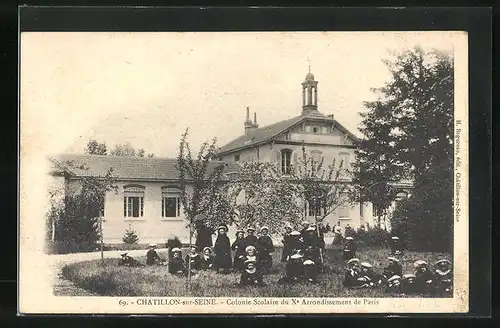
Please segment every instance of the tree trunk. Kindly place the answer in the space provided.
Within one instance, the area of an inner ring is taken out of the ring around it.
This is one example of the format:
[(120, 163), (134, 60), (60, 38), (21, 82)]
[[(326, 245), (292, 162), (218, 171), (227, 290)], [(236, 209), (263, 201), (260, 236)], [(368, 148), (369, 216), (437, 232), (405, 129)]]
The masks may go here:
[(103, 246), (103, 236), (102, 221), (102, 217), (99, 218), (100, 230), (100, 246), (101, 256), (101, 260), (104, 261)]
[[(191, 275), (191, 262), (189, 259), (188, 264), (187, 282), (187, 287), (188, 291), (190, 289)], [(189, 247), (191, 246), (192, 242), (192, 238), (193, 232), (192, 230), (193, 220), (190, 219), (189, 230)]]

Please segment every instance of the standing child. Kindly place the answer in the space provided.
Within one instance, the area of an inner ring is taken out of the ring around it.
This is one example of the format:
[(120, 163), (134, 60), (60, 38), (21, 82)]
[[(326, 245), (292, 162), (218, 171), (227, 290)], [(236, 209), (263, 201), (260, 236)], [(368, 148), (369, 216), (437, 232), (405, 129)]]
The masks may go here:
[(303, 262), (303, 266), (304, 280), (310, 283), (315, 283), (317, 282), (318, 268), (317, 264), (312, 260), (311, 259), (307, 259)]
[(390, 245), (391, 251), (391, 255), (402, 255), (403, 253), (403, 247), (400, 239), (396, 236), (392, 236), (391, 238)]
[(203, 255), (201, 258), (201, 269), (205, 271), (212, 270), (214, 269), (214, 259), (211, 252), (211, 248), (209, 247), (205, 247), (203, 250)]
[(236, 234), (236, 239), (233, 243), (231, 247), (231, 248), (234, 252), (234, 260), (233, 265), (234, 269), (240, 271), (244, 270), (245, 245), (244, 244), (244, 230), (242, 229), (237, 229)]
[(294, 254), (298, 252), (296, 251), (302, 250), (304, 249), (304, 245), (301, 233), (298, 231), (292, 231), (290, 234), (291, 250), (291, 254)]
[(184, 262), (182, 259), (182, 253), (180, 248), (173, 248), (172, 251), (172, 259), (169, 263), (169, 273), (174, 274), (182, 276), (186, 274), (187, 270)]
[(261, 234), (257, 241), (258, 247), (259, 260), (260, 262), (258, 266), (262, 274), (267, 274), (270, 272), (272, 265), (272, 258), (271, 253), (274, 252), (274, 246), (272, 240), (268, 235), (269, 230), (267, 226), (263, 226), (260, 230)]
[(228, 230), (226, 226), (220, 226), (218, 229), (218, 235), (215, 244), (214, 248), (215, 254), (215, 267), (218, 273), (220, 269), (222, 273), (229, 273), (232, 267), (232, 261), (231, 256), (230, 243), (229, 239), (227, 235), (227, 230)]
[(187, 256), (186, 254), (185, 262), (187, 267), (190, 267), (191, 271), (194, 272), (200, 271), (202, 267), (202, 263), (201, 258), (197, 251), (197, 247), (194, 243), (190, 248), (190, 252)]
[(292, 241), (293, 237), (291, 235), (293, 229), (291, 225), (287, 224), (285, 227), (285, 232), (282, 239), (283, 247), (282, 253), (281, 260), (283, 263), (287, 262), (288, 258), (293, 252), (292, 245)]
[(356, 257), (356, 245), (354, 241), (353, 237), (350, 236), (345, 238), (345, 242), (343, 252), (343, 256), (344, 260), (349, 260)]
[(265, 285), (263, 281), (263, 278), (259, 271), (256, 267), (256, 265), (255, 261), (249, 260), (248, 260), (244, 262), (246, 268), (243, 271), (240, 278), (240, 285), (243, 286), (261, 286)]
[(244, 239), (244, 247), (247, 248), (248, 246), (252, 246), (256, 247), (258, 239), (257, 238), (254, 234), (255, 232), (255, 228), (251, 227), (248, 227), (247, 230), (247, 235)]

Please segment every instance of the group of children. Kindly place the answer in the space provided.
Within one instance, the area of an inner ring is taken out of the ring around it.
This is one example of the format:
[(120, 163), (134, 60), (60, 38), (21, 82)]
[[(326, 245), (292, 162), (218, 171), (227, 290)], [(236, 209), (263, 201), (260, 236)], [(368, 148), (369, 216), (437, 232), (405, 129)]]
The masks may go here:
[(361, 262), (356, 256), (356, 245), (352, 237), (347, 237), (344, 247), (343, 256), (346, 263), (344, 282), (344, 286), (348, 288), (372, 288), (385, 285), (386, 292), (396, 294), (429, 294), (450, 295), (452, 292), (452, 266), (450, 261), (443, 259), (436, 262), (432, 271), (427, 262), (420, 260), (414, 261), (414, 273), (408, 274), (403, 274), (403, 269), (396, 256), (403, 255), (403, 247), (399, 238), (395, 236), (390, 239), (391, 255), (387, 258), (388, 264), (384, 269), (382, 274), (377, 274), (369, 262)]
[[(249, 285), (264, 286), (263, 276), (271, 272), (273, 263), (271, 254), (275, 249), (267, 227), (260, 227), (260, 237), (255, 236), (255, 228), (249, 227), (246, 232), (239, 228), (236, 233), (236, 239), (231, 245), (227, 232), (227, 226), (221, 226), (217, 230), (218, 234), (213, 248), (214, 256), (211, 247), (204, 247), (200, 254), (197, 245), (190, 245), (190, 251), (183, 260), (180, 246), (169, 249), (169, 259), (168, 263), (159, 257), (155, 250), (157, 245), (152, 243), (146, 257), (146, 265), (168, 265), (170, 274), (185, 276), (191, 270), (192, 275), (202, 271), (214, 271), (220, 273), (228, 273), (234, 271), (241, 273), (240, 284), (245, 286)], [(343, 259), (346, 264), (345, 269), (344, 284), (345, 288), (372, 288), (384, 285), (387, 292), (407, 294), (422, 293), (426, 294), (431, 293), (450, 294), (452, 289), (452, 271), (451, 262), (447, 260), (441, 260), (435, 263), (433, 271), (425, 261), (419, 260), (414, 263), (415, 272), (411, 274), (403, 274), (402, 267), (397, 257), (403, 255), (403, 245), (397, 236), (392, 237), (390, 243), (391, 253), (388, 259), (388, 264), (380, 275), (376, 272), (371, 264), (367, 262), (361, 262), (356, 255), (357, 248), (353, 237), (349, 236), (344, 239), (343, 252)], [(281, 260), (285, 265), (285, 275), (278, 280), (278, 284), (291, 284), (299, 282), (317, 283), (318, 273), (323, 269), (323, 258), (322, 251), (325, 246), (318, 234), (318, 227), (306, 221), (302, 224), (301, 231), (293, 230), (293, 226), (287, 225), (282, 241), (283, 249)], [(122, 255), (121, 265), (136, 266), (137, 264), (126, 253)]]

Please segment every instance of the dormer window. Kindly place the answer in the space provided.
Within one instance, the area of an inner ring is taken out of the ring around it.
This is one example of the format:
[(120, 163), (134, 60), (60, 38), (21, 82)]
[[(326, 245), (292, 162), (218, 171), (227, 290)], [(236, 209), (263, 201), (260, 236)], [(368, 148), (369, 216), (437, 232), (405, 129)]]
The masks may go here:
[(235, 155), (234, 158), (235, 162), (241, 161), (240, 160), (240, 155)]
[(316, 133), (314, 134), (319, 133), (319, 128), (317, 127), (313, 127), (313, 133)]

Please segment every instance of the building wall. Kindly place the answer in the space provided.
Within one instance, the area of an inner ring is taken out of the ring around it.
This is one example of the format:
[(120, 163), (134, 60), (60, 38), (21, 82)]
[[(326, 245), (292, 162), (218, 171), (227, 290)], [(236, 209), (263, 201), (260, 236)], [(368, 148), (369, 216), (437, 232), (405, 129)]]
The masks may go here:
[[(175, 185), (163, 182), (139, 182), (121, 181), (117, 183), (118, 189), (117, 194), (113, 191), (107, 193), (105, 200), (104, 218), (103, 225), (103, 234), (105, 243), (122, 243), (122, 238), (126, 230), (130, 227), (136, 231), (139, 238), (139, 243), (165, 243), (170, 235), (176, 235), (184, 242), (188, 242), (189, 238), (189, 230), (186, 228), (187, 224), (181, 205), (180, 218), (162, 218), (162, 187)], [(124, 186), (128, 184), (132, 184), (144, 186), (144, 213), (143, 217), (134, 218), (124, 217)]]
[[(297, 165), (302, 155), (302, 144), (290, 144), (291, 137), (298, 141), (305, 141), (306, 151), (310, 157), (314, 152), (320, 152), (324, 159), (324, 167), (331, 165), (335, 159), (336, 166), (339, 166), (342, 159), (347, 159), (349, 165), (355, 162), (355, 149), (351, 147), (352, 141), (337, 129), (333, 129), (327, 125), (315, 124), (311, 124), (307, 123), (304, 127), (300, 126), (292, 130), (288, 137), (285, 135), (278, 138), (275, 142), (262, 145), (258, 147), (246, 149), (222, 156), (220, 159), (227, 161), (235, 161), (235, 156), (239, 156), (239, 161), (244, 162), (254, 161), (273, 162), (280, 168), (281, 158), (281, 152), (284, 148), (292, 150), (292, 164)], [(364, 203), (362, 212), (360, 209), (360, 204), (346, 205), (347, 209), (336, 210), (325, 218), (325, 224), (328, 223), (332, 226), (340, 220), (342, 229), (348, 224), (355, 229), (366, 223), (373, 225), (372, 208), (371, 203)], [(313, 221), (315, 217), (308, 217), (307, 209), (305, 207), (304, 214), (304, 219)], [(320, 132), (325, 133), (312, 133), (314, 127), (318, 127)], [(340, 217), (339, 214), (344, 214), (346, 211), (348, 215)], [(309, 140), (310, 144), (305, 140)], [(345, 158), (342, 154), (346, 154)]]

